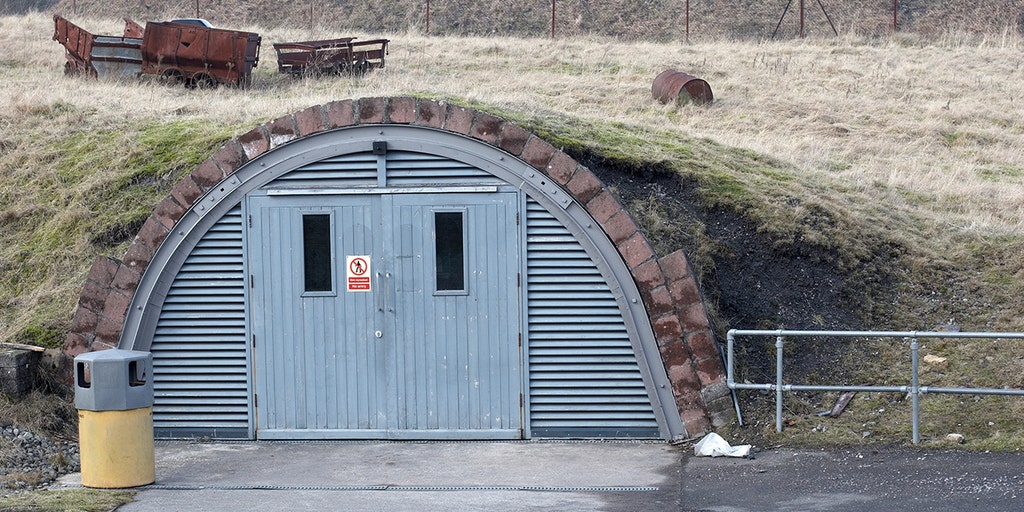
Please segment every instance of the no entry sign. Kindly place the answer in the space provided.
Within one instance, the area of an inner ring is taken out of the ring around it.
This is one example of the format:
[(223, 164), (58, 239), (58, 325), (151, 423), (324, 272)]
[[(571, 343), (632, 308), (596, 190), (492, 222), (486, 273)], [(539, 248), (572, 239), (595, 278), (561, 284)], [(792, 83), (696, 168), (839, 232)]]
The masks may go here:
[(371, 291), (371, 260), (369, 255), (360, 255), (358, 256), (347, 256), (346, 261), (346, 279), (347, 291), (352, 292), (367, 292)]

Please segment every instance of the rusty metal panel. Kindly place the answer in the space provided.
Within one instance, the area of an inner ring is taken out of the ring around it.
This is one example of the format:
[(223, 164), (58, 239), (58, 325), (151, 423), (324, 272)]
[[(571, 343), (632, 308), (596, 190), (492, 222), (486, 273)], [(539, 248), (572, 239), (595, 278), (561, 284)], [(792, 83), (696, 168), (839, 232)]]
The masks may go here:
[(125, 24), (124, 37), (129, 38), (133, 38), (142, 39), (144, 32), (144, 28), (136, 22), (129, 18), (124, 18)]
[(252, 69), (257, 65), (261, 39), (259, 34), (168, 22), (147, 22), (142, 42), (143, 72), (183, 81), (188, 85), (213, 85), (218, 83), (233, 85), (248, 85)]
[(384, 68), (389, 40), (383, 39), (356, 41), (350, 37), (323, 40), (277, 43), (273, 46), (277, 52), (279, 72), (296, 76), (305, 75), (335, 74), (346, 72), (366, 72), (373, 68)]
[(137, 76), (141, 69), (140, 39), (129, 37), (94, 35), (58, 15), (54, 15), (55, 31), (53, 39), (61, 43), (67, 49), (65, 69), (65, 74), (85, 74), (96, 78)]
[(673, 69), (669, 69), (656, 76), (652, 86), (652, 96), (663, 103), (686, 103), (691, 101), (697, 104), (710, 104), (713, 100), (713, 94), (709, 84), (701, 79)]

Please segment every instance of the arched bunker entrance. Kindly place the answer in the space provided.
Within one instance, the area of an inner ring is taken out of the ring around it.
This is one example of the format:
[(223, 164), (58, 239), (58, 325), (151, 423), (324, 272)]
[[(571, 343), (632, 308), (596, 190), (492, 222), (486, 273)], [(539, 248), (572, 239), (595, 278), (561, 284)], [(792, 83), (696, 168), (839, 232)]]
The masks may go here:
[(89, 274), (65, 348), (68, 355), (116, 347), (154, 352), (154, 423), (158, 436), (266, 439), (483, 439), (553, 437), (642, 437), (672, 439), (696, 436), (729, 419), (732, 405), (698, 285), (682, 250), (658, 258), (634, 221), (591, 171), (548, 143), (512, 123), (486, 113), (426, 99), (398, 97), (337, 101), (276, 119), (226, 144), (171, 191), (149, 218), (122, 260), (98, 258)]

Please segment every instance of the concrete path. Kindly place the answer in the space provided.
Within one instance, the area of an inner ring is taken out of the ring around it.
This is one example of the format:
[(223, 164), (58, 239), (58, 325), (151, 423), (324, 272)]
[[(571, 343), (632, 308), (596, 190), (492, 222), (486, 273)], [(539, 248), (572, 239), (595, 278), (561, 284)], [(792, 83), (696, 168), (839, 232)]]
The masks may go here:
[(157, 483), (140, 489), (135, 502), (119, 507), (118, 512), (139, 512), (179, 510), (228, 511), (289, 510), (400, 511), (573, 511), (679, 510), (679, 483), (683, 450), (658, 443), (544, 442), (363, 443), (329, 442), (321, 443), (235, 443), (219, 444), (158, 443), (156, 451)]
[[(894, 510), (996, 512), (1024, 510), (1024, 455), (917, 450), (898, 446), (818, 450), (779, 449), (757, 453), (754, 459), (693, 458), (691, 448), (639, 442), (442, 442), (418, 443), (336, 442), (307, 443), (257, 442), (204, 444), (161, 442), (156, 449), (157, 483), (138, 489), (135, 502), (119, 507), (118, 512), (310, 510), (323, 511), (562, 511), (819, 512), (823, 511), (890, 512)], [(76, 486), (72, 475), (61, 480), (65, 486)]]

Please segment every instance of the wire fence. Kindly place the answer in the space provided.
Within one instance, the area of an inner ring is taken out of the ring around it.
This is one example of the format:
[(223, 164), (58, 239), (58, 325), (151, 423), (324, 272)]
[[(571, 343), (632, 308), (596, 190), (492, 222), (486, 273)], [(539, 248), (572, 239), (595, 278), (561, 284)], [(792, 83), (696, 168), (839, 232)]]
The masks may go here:
[(34, 0), (10, 0), (23, 8), (129, 16), (144, 20), (189, 16), (203, 17), (219, 25), (256, 24), (269, 27), (282, 26), (326, 28), (330, 30), (398, 33), (413, 32), (441, 35), (494, 35), (524, 37), (571, 37), (595, 35), (634, 40), (677, 40), (830, 38), (836, 35), (874, 37), (903, 33), (933, 39), (963, 34), (985, 36), (1024, 36), (1024, 0), (974, 0), (970, 2), (939, 0), (520, 0), (512, 2), (505, 0), (296, 0), (289, 1), (257, 0), (222, 2), (211, 0), (175, 0), (164, 2), (130, 2), (126, 0)]

